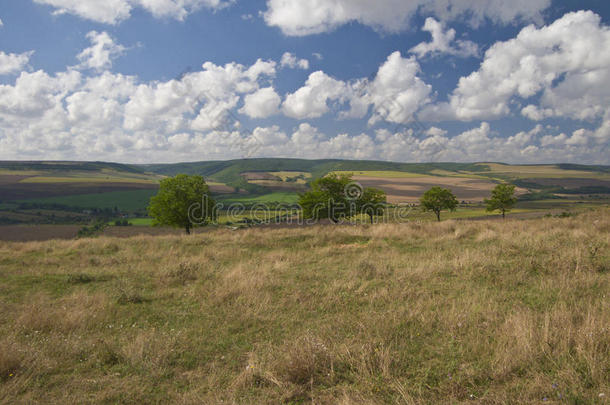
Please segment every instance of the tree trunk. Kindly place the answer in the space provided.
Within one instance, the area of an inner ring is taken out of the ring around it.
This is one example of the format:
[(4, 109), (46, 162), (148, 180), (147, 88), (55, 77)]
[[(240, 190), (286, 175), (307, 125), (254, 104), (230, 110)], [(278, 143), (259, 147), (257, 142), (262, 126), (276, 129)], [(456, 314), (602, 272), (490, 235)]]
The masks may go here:
[(437, 211), (435, 212), (437, 217), (437, 221), (439, 222), (441, 221), (440, 216), (440, 211)]
[(189, 236), (191, 232), (190, 231), (190, 224), (187, 224), (185, 228), (187, 236), (188, 234)]
[(374, 222), (374, 217), (372, 213), (369, 213), (370, 218), (371, 222), (372, 225)]
[(502, 218), (505, 219), (505, 211), (503, 208), (502, 213)]

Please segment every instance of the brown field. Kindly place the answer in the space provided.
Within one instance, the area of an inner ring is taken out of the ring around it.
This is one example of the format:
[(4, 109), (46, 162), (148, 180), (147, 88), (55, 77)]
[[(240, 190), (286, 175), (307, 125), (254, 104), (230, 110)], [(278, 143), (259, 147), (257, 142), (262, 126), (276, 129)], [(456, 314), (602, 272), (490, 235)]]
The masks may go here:
[(210, 190), (212, 193), (225, 194), (230, 194), (235, 192), (234, 188), (230, 186), (218, 183), (208, 183)]
[[(466, 178), (449, 178), (433, 176), (427, 176), (399, 178), (395, 177), (391, 178), (360, 176), (355, 175), (353, 179), (361, 184), (365, 187), (373, 187), (381, 189), (387, 193), (388, 202), (393, 203), (413, 203), (418, 201), (425, 191), (434, 186), (438, 186), (451, 189), (456, 196), (461, 201), (474, 202), (480, 202), (489, 197), (491, 190), (495, 187), (496, 183), (486, 180)], [(519, 187), (516, 191), (517, 195), (524, 194), (528, 191)]]
[(20, 181), (25, 179), (29, 177), (30, 176), (22, 175), (8, 175), (0, 174), (0, 186), (5, 185), (19, 183)]
[(534, 178), (587, 178), (610, 179), (610, 174), (597, 172), (578, 170), (567, 170), (559, 168), (557, 165), (509, 165), (493, 163), (478, 163), (479, 166), (486, 166), (491, 170), (488, 172), (482, 172), (481, 174), (491, 174), (515, 179)]
[(538, 184), (544, 186), (556, 186), (563, 187), (567, 189), (576, 189), (582, 187), (610, 187), (610, 180), (595, 179), (587, 178), (526, 178), (522, 180), (529, 183)]
[(266, 172), (243, 172), (245, 173), (241, 173), (241, 176), (245, 178), (247, 181), (256, 180), (266, 180), (279, 181), (283, 180), (279, 177)]

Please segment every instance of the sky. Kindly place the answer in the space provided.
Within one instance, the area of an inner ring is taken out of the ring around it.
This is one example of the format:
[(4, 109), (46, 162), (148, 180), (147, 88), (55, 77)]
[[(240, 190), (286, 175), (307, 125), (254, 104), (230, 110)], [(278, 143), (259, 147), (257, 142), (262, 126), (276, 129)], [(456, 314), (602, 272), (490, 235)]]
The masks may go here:
[(365, 159), (405, 162), (473, 162), (610, 164), (610, 1), (604, 0), (115, 0), (0, 0), (0, 160), (89, 160), (134, 163), (160, 163), (266, 157)]

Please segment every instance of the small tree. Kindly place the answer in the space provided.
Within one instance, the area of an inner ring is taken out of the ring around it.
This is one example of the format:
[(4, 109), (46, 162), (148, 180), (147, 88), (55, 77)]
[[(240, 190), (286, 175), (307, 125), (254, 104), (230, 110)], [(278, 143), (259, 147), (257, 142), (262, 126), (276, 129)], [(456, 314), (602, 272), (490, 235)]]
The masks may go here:
[(515, 186), (507, 184), (498, 184), (492, 191), (491, 198), (485, 200), (486, 210), (490, 212), (498, 210), (501, 212), (503, 218), (505, 218), (505, 213), (510, 211), (511, 208), (516, 204), (517, 200), (514, 194), (515, 192)]
[(385, 193), (379, 190), (367, 188), (365, 189), (353, 181), (350, 175), (344, 174), (339, 175), (332, 173), (324, 177), (314, 180), (311, 184), (311, 190), (301, 195), (299, 201), (299, 206), (302, 208), (304, 217), (310, 219), (323, 219), (327, 218), (336, 223), (342, 218), (362, 213), (368, 213), (371, 218), (379, 212), (379, 205), (385, 202)]
[(345, 194), (345, 190), (352, 180), (350, 176), (345, 174), (339, 175), (332, 173), (324, 177), (314, 180), (311, 184), (311, 190), (301, 195), (299, 200), (299, 204), (303, 210), (304, 217), (310, 219), (323, 219), (327, 218), (336, 223), (347, 214), (349, 206), (349, 202)]
[[(148, 208), (148, 213), (153, 219), (153, 225), (165, 225), (182, 228), (189, 234), (194, 225), (204, 225), (208, 219), (213, 219), (215, 202), (210, 195), (209, 187), (201, 176), (180, 174), (175, 177), (161, 180), (158, 194), (151, 198)], [(193, 215), (197, 215), (196, 219)]]
[(386, 200), (387, 200), (385, 192), (381, 190), (373, 188), (365, 188), (360, 199), (358, 200), (359, 210), (360, 213), (365, 213), (369, 215), (372, 224), (374, 221), (374, 216), (382, 216), (385, 211)]
[(423, 212), (430, 211), (435, 213), (438, 221), (440, 221), (440, 214), (442, 210), (447, 210), (454, 211), (458, 205), (458, 201), (455, 195), (449, 190), (436, 186), (426, 191), (420, 200), (421, 205)]

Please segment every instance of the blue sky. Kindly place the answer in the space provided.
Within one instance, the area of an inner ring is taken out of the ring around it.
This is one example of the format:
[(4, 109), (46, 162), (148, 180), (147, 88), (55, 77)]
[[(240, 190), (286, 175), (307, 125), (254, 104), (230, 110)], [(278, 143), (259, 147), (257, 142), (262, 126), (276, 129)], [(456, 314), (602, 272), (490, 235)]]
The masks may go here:
[(610, 164), (608, 149), (610, 138), (610, 3), (603, 0), (517, 0), (513, 2), (468, 0), (316, 0), (107, 0), (0, 0), (0, 159), (40, 159), (105, 160), (127, 162), (170, 162), (255, 157), (283, 157), (372, 159), (400, 161), (503, 161), (511, 163), (564, 162)]

